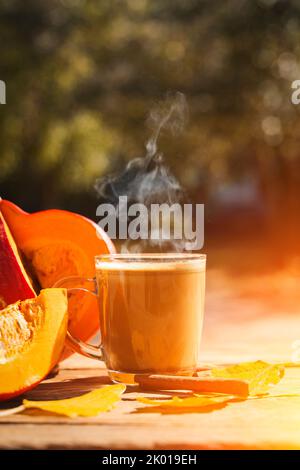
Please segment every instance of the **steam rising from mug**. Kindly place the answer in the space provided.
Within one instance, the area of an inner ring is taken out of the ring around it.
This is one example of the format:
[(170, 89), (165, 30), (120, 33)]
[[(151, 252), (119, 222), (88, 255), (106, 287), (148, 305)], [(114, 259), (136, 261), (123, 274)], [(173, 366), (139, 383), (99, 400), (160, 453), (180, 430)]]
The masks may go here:
[[(142, 204), (148, 208), (154, 204), (166, 204), (170, 206), (176, 203), (182, 203), (184, 199), (184, 193), (178, 181), (164, 163), (163, 156), (158, 149), (158, 140), (162, 131), (167, 131), (174, 135), (179, 135), (184, 129), (188, 119), (188, 109), (185, 97), (182, 93), (178, 92), (174, 94), (168, 94), (165, 100), (152, 109), (147, 120), (149, 125), (153, 130), (152, 134), (146, 144), (146, 156), (132, 160), (121, 174), (105, 177), (96, 181), (95, 189), (102, 200), (115, 206), (120, 220), (125, 216), (124, 212), (128, 206), (137, 203)], [(153, 236), (135, 243), (127, 239), (121, 250), (127, 252), (146, 251), (183, 251), (186, 246), (185, 238), (167, 240), (162, 237)], [(123, 196), (127, 196), (127, 203), (125, 208), (119, 203)], [(155, 231), (152, 226), (152, 235)]]
[(148, 119), (149, 127), (153, 128), (154, 130), (152, 135), (146, 144), (147, 153), (147, 157), (150, 158), (155, 156), (157, 152), (157, 141), (161, 132), (163, 129), (168, 130), (175, 136), (181, 134), (185, 127), (188, 119), (188, 108), (184, 93), (177, 92), (174, 94), (168, 94), (165, 100), (161, 102), (151, 110)]

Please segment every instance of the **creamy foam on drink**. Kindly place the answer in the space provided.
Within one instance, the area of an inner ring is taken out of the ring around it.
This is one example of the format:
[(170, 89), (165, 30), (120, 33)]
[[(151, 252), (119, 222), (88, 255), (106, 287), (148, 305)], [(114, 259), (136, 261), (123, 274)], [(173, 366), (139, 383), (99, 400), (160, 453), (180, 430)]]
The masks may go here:
[(190, 256), (186, 258), (173, 255), (156, 259), (149, 254), (147, 261), (142, 254), (143, 260), (109, 261), (97, 260), (97, 280), (99, 291), (101, 335), (106, 364), (109, 370), (130, 373), (177, 373), (192, 372), (197, 367), (201, 335), (204, 305), (205, 275), (205, 259)]

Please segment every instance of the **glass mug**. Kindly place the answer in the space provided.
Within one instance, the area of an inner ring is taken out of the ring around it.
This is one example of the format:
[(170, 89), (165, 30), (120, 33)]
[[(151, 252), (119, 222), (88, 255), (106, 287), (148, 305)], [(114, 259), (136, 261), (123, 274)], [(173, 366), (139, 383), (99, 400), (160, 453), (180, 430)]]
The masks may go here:
[(54, 287), (65, 287), (85, 281), (94, 281), (95, 289), (91, 290), (81, 287), (72, 287), (67, 291), (82, 290), (97, 296), (99, 302), (101, 343), (99, 347), (85, 343), (67, 333), (68, 344), (75, 351), (87, 356), (105, 361), (110, 379), (127, 384), (135, 384), (134, 380), (135, 374), (192, 375), (197, 369), (204, 311), (205, 279), (206, 255), (200, 254), (110, 254), (97, 256), (95, 260), (96, 276), (94, 280), (77, 277), (64, 278), (56, 283)]

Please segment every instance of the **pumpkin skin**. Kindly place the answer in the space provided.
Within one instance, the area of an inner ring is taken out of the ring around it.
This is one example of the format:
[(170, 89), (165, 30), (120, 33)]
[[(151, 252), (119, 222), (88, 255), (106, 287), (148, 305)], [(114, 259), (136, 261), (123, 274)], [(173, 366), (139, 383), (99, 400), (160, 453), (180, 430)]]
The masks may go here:
[[(0, 200), (0, 209), (18, 247), (23, 254), (42, 288), (52, 287), (56, 282), (65, 277), (76, 276), (92, 279), (95, 275), (95, 256), (101, 254), (114, 253), (115, 249), (113, 243), (103, 230), (92, 221), (80, 215), (63, 210), (51, 209), (30, 214), (24, 211), (10, 201)], [(90, 340), (99, 328), (99, 308), (97, 300), (94, 296), (80, 292), (69, 296), (69, 329), (72, 335), (84, 341)], [(66, 348), (63, 355), (62, 359), (66, 358), (73, 352)]]
[(0, 311), (0, 338), (2, 345), (0, 353), (0, 401), (7, 400), (22, 394), (37, 385), (51, 370), (60, 358), (64, 345), (66, 335), (68, 318), (68, 305), (66, 289), (53, 288), (42, 290), (39, 296), (35, 298), (17, 302)]
[(19, 300), (26, 300), (24, 299), (35, 297), (35, 292), (21, 260), (17, 247), (13, 239), (9, 229), (3, 217), (0, 212), (0, 309), (6, 307), (6, 305), (13, 303)]

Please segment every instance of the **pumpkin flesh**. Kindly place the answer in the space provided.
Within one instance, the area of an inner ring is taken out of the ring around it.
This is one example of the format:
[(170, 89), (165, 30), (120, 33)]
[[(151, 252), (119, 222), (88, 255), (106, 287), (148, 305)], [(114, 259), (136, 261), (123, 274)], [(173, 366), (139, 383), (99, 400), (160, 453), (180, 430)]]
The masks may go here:
[(42, 290), (38, 297), (17, 302), (0, 311), (0, 400), (8, 399), (21, 394), (37, 385), (51, 370), (60, 358), (64, 345), (67, 328), (68, 313), (67, 300), (67, 294), (65, 289), (54, 288)]
[[(72, 276), (79, 276), (85, 278), (93, 278), (95, 274), (95, 256), (101, 254), (114, 253), (115, 249), (112, 242), (102, 229), (93, 222), (83, 216), (67, 211), (52, 209), (29, 214), (24, 211), (9, 201), (1, 200), (0, 207), (3, 215), (12, 233), (18, 247), (25, 256), (41, 287), (46, 288), (51, 287), (62, 278)], [(86, 293), (79, 292), (69, 296), (69, 330), (76, 337), (84, 341), (88, 340), (99, 330), (99, 307), (96, 298)], [(72, 352), (65, 350), (63, 358), (67, 357)], [(89, 283), (83, 287), (93, 287)]]

